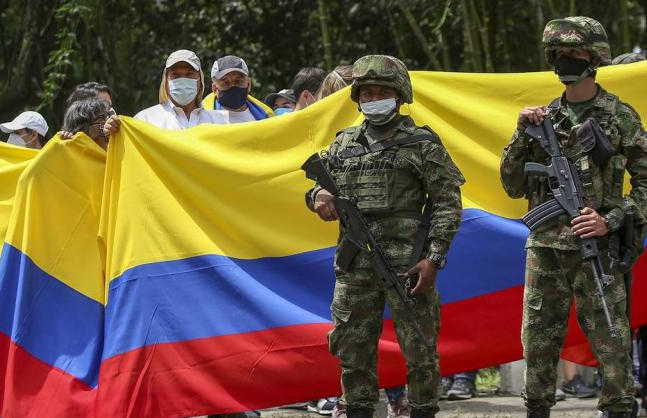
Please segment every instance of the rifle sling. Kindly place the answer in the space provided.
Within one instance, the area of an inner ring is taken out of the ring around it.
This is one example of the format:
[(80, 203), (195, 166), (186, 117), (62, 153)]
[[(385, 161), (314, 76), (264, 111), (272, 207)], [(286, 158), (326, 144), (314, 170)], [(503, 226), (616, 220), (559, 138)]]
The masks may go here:
[(354, 157), (360, 157), (370, 153), (378, 152), (399, 146), (406, 145), (426, 140), (437, 141), (438, 137), (433, 134), (419, 134), (382, 142), (378, 142), (364, 146), (358, 146), (346, 148), (338, 153), (337, 156), (340, 160), (343, 160)]

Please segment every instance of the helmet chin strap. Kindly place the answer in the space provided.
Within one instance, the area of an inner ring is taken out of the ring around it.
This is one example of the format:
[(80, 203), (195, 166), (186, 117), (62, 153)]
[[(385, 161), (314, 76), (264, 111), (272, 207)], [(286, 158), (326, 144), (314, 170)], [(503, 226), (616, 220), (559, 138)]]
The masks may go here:
[[(596, 70), (592, 66), (588, 66), (580, 75), (558, 75), (558, 77), (563, 84), (570, 86), (574, 86), (578, 84), (585, 79), (594, 74)], [(557, 71), (554, 72), (557, 73)]]

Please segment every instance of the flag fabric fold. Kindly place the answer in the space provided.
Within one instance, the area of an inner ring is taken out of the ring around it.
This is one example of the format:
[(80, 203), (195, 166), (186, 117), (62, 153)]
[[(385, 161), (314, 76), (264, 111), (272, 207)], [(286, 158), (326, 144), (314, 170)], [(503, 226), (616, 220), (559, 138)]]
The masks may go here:
[(0, 375), (4, 378), (1, 415), (5, 417), (24, 416), (88, 416), (90, 401), (95, 396), (103, 344), (103, 327), (105, 292), (102, 264), (97, 239), (106, 153), (87, 136), (79, 134), (70, 140), (52, 139), (31, 161), (23, 171), (17, 183), (0, 262)]
[[(2, 316), (0, 332), (0, 375), (5, 376), (3, 416), (20, 416), (29, 401), (43, 408), (53, 404), (93, 416), (185, 416), (256, 409), (339, 393), (337, 362), (327, 351), (326, 333), (331, 327), (329, 307), (334, 283), (332, 264), (338, 225), (323, 222), (305, 208), (303, 194), (311, 185), (299, 168), (308, 156), (327, 147), (337, 131), (362, 120), (345, 89), (301, 111), (253, 123), (198, 127), (181, 131), (166, 131), (124, 116), (119, 134), (111, 138), (107, 159), (81, 134), (69, 143), (59, 140), (36, 157), (18, 184), (0, 265)], [(436, 280), (443, 304), (439, 348), (443, 375), (521, 359), (520, 328), (527, 229), (518, 220), (526, 209), (526, 201), (509, 199), (501, 188), (498, 171), (501, 152), (513, 132), (519, 110), (524, 106), (548, 103), (562, 91), (553, 73), (475, 74), (412, 72), (415, 102), (400, 109), (422, 125), (432, 126), (468, 180), (462, 190), (464, 209), (461, 227), (450, 249), (447, 266)], [(645, 63), (600, 69), (598, 79), (605, 88), (632, 104), (641, 115), (647, 115), (647, 85), (635, 82), (647, 73)], [(379, 375), (383, 387), (405, 383), (405, 370), (387, 310), (380, 350)], [(15, 372), (15, 360), (21, 356), (41, 368), (42, 379), (58, 377), (58, 396), (30, 394)], [(645, 261), (641, 259), (634, 271), (634, 326), (647, 322)], [(563, 355), (583, 363), (593, 359), (576, 324), (572, 322)], [(76, 147), (64, 157), (75, 160), (60, 171), (56, 157)], [(69, 214), (60, 225), (51, 223), (65, 212)], [(47, 183), (50, 197), (39, 199)]]

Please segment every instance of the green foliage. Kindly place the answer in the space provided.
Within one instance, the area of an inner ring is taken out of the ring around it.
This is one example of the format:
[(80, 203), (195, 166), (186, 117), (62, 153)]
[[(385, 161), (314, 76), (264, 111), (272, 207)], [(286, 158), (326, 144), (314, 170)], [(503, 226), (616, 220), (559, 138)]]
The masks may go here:
[(41, 101), (37, 108), (41, 112), (46, 109), (51, 111), (55, 100), (60, 94), (65, 81), (70, 73), (73, 73), (74, 62), (80, 62), (82, 58), (79, 53), (80, 45), (77, 38), (78, 27), (82, 21), (87, 22), (92, 14), (93, 10), (90, 6), (76, 0), (67, 0), (54, 13), (55, 22), (60, 29), (55, 36), (58, 46), (49, 53), (49, 60), (43, 71), (46, 77), (43, 81), (41, 91), (37, 93)]
[(614, 56), (637, 45), (647, 46), (645, 26), (647, 0), (602, 0), (595, 2), (540, 0), (521, 2), (510, 0), (379, 0), (372, 1), (322, 0), (101, 0), (0, 0), (0, 70), (5, 76), (0, 81), (0, 119), (5, 120), (26, 109), (39, 109), (55, 130), (61, 122), (66, 97), (76, 84), (92, 80), (109, 84), (115, 93), (115, 106), (119, 113), (131, 115), (157, 102), (157, 92), (165, 59), (171, 51), (182, 48), (194, 50), (202, 60), (208, 91), (210, 87), (210, 68), (215, 58), (228, 54), (241, 56), (247, 61), (253, 76), (253, 94), (260, 98), (273, 91), (288, 87), (294, 74), (303, 66), (318, 66), (329, 70), (340, 63), (352, 63), (361, 55), (383, 53), (400, 57), (410, 69), (485, 72), (533, 71), (547, 69), (540, 43), (542, 28), (548, 20), (573, 14), (590, 16), (600, 20), (610, 35)]

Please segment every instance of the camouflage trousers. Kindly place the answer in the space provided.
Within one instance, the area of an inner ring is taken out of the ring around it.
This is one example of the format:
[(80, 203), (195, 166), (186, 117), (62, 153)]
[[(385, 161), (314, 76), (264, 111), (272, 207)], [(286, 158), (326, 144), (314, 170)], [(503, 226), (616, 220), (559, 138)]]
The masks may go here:
[[(543, 407), (550, 408), (555, 404), (556, 370), (565, 334), (571, 303), (574, 297), (578, 321), (589, 341), (603, 372), (603, 386), (597, 409), (618, 412), (631, 411), (633, 400), (633, 387), (631, 378), (630, 331), (626, 309), (627, 299), (624, 276), (615, 272), (613, 281), (604, 288), (612, 322), (618, 331), (616, 337), (611, 336), (607, 326), (590, 264), (582, 260), (579, 251), (567, 251), (534, 247), (527, 250), (525, 286), (523, 309), (522, 338), (525, 359), (527, 363), (524, 396), (526, 406), (530, 408)], [(609, 274), (609, 259), (604, 252), (603, 257), (604, 270)]]
[[(381, 279), (374, 274), (372, 270), (359, 269), (349, 273), (338, 273), (331, 307), (334, 325), (328, 336), (329, 348), (331, 353), (340, 359), (341, 379), (343, 394), (340, 402), (347, 406), (373, 409), (378, 400), (378, 385), (376, 369), (378, 340), (381, 334), (385, 300), (391, 309), (398, 341), (406, 361), (408, 373), (408, 395), (409, 405), (415, 408), (430, 408), (437, 411), (439, 381), (440, 381), (437, 350), (432, 352), (421, 342), (419, 337), (403, 312), (404, 306), (393, 289), (385, 287)], [(435, 348), (440, 322), (440, 303), (436, 289), (432, 288), (422, 295), (416, 296), (416, 318), (428, 340)]]

